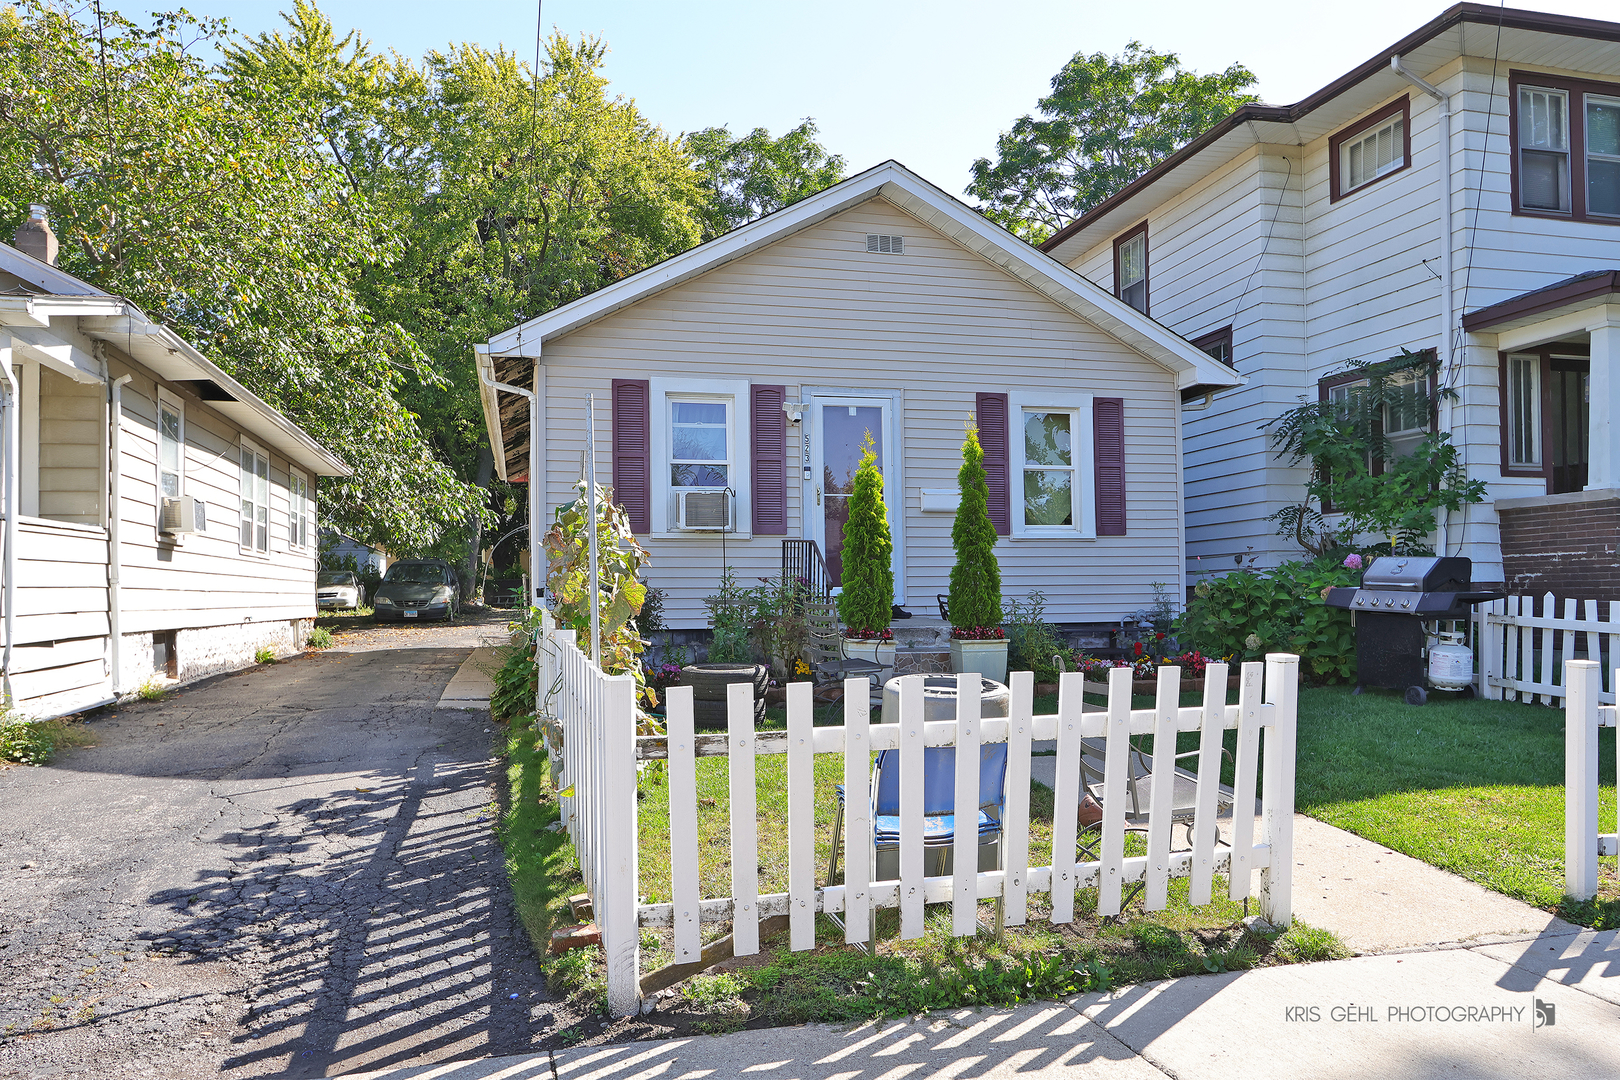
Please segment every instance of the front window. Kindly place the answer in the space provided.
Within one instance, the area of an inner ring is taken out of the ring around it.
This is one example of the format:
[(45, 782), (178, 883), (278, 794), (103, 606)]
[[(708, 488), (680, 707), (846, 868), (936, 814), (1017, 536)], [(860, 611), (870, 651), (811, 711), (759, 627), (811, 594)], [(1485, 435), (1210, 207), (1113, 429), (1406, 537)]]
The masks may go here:
[(669, 401), (670, 417), (670, 483), (673, 488), (724, 488), (730, 485), (731, 468), (730, 407), (725, 400), (690, 400), (672, 397)]
[(1008, 396), (1008, 415), (1011, 431), (1011, 535), (1015, 538), (1090, 538), (1096, 535), (1093, 430), (1093, 403), (1090, 395), (1013, 394)]
[(1522, 76), (1514, 73), (1512, 99), (1515, 116), (1511, 129), (1514, 145), (1515, 212), (1559, 216), (1582, 221), (1620, 222), (1620, 86), (1536, 74)]
[(267, 554), (269, 549), (269, 459), (250, 445), (245, 444), (240, 448), (241, 521), (239, 546), (245, 551)]
[(1118, 297), (1134, 308), (1144, 313), (1148, 313), (1147, 235), (1145, 225), (1116, 244), (1116, 277)]

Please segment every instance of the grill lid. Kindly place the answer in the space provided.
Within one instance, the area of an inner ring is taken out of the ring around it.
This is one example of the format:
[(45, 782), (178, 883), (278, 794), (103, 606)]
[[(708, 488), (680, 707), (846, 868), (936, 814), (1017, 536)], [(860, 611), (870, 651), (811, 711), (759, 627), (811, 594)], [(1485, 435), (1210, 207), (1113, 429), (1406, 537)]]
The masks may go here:
[(1465, 592), (1471, 589), (1471, 559), (1461, 557), (1412, 556), (1380, 556), (1363, 572), (1362, 589), (1384, 592), (1414, 593), (1433, 592)]

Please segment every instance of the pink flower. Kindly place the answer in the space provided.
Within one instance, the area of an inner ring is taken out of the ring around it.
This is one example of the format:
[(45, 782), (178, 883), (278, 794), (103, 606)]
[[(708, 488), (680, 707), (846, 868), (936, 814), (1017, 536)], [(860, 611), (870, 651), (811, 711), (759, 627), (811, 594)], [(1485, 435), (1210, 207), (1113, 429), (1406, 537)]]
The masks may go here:
[(1343, 563), (1344, 567), (1351, 570), (1360, 570), (1364, 567), (1362, 558), (1359, 554), (1353, 553), (1346, 557)]

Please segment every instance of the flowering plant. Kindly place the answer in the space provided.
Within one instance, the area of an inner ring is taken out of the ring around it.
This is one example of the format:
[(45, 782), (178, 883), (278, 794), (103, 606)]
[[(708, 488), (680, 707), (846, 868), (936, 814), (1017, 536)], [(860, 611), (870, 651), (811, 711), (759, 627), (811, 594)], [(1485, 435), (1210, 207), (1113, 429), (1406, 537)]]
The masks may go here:
[(876, 640), (885, 642), (893, 640), (893, 633), (891, 629), (885, 628), (881, 630), (872, 630), (847, 627), (844, 631), (844, 637), (849, 640), (868, 641)]
[(1342, 565), (1346, 568), (1354, 571), (1363, 569), (1364, 563), (1361, 555), (1356, 553), (1350, 553), (1344, 560)]
[(651, 667), (648, 673), (648, 681), (655, 690), (662, 691), (671, 686), (680, 685), (682, 673), (682, 664), (666, 661)]
[(970, 627), (953, 627), (951, 633), (952, 637), (959, 640), (1002, 640), (1006, 637), (1003, 628), (999, 626), (972, 626)]
[(813, 678), (813, 669), (804, 659), (795, 659), (791, 666), (791, 681), (805, 681)]

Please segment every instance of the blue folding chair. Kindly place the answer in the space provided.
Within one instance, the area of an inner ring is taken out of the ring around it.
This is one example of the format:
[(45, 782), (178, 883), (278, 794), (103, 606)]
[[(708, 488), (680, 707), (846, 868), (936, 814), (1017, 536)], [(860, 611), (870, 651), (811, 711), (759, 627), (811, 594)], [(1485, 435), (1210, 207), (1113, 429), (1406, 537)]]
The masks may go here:
[[(956, 747), (932, 747), (924, 749), (923, 774), (923, 839), (925, 876), (949, 876), (954, 868)], [(900, 771), (898, 750), (879, 751), (874, 767), (872, 785), (872, 861), (874, 881), (890, 881), (899, 879), (900, 809)], [(976, 813), (978, 838), (977, 872), (1001, 869), (1007, 743), (987, 743), (980, 746), (979, 797)], [(829, 883), (836, 877), (842, 848), (845, 791), (843, 785), (836, 786), (837, 807), (828, 872)], [(1002, 904), (997, 900), (994, 933), (1002, 929)]]

